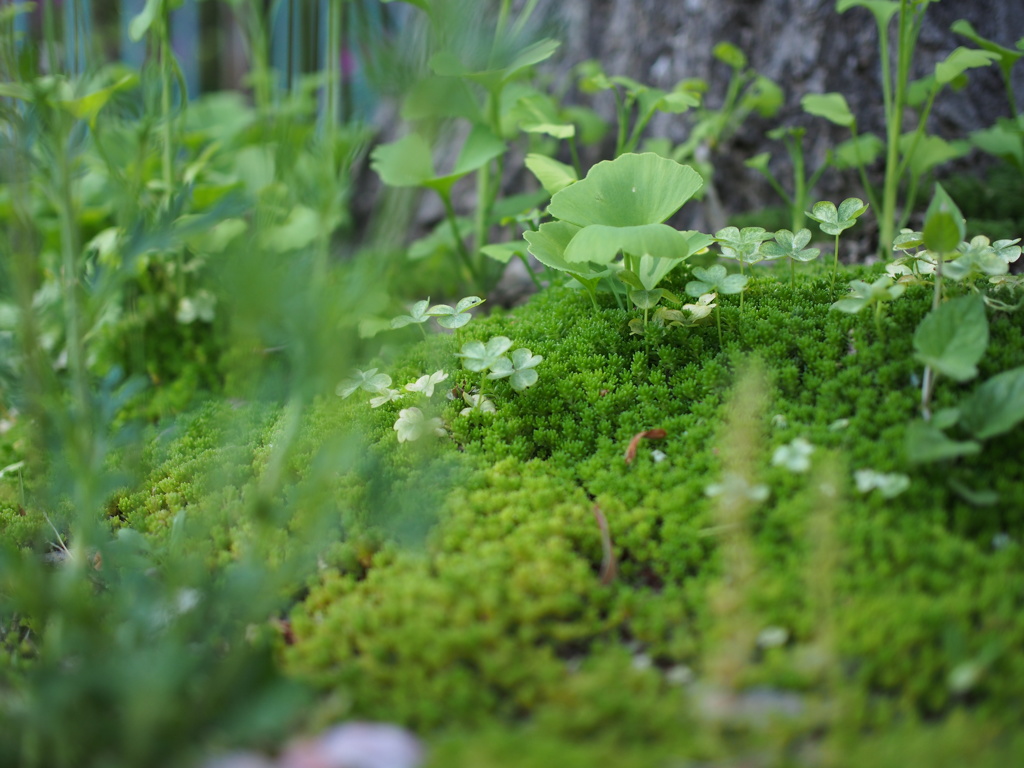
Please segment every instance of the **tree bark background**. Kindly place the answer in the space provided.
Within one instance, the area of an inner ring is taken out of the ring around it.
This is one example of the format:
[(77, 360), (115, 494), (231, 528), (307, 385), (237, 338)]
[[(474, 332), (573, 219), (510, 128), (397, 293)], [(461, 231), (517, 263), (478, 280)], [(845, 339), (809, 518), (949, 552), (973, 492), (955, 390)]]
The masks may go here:
[[(597, 57), (610, 75), (626, 75), (653, 86), (670, 90), (680, 79), (698, 77), (710, 85), (705, 101), (712, 106), (720, 104), (731, 72), (727, 66), (712, 57), (712, 48), (721, 41), (733, 43), (746, 53), (751, 67), (782, 86), (786, 102), (775, 118), (763, 119), (753, 114), (716, 160), (716, 184), (727, 212), (734, 213), (779, 204), (779, 199), (759, 174), (743, 165), (745, 160), (765, 150), (773, 154), (772, 168), (781, 180), (789, 177), (788, 159), (781, 143), (767, 138), (765, 132), (783, 124), (806, 126), (805, 146), (810, 170), (823, 161), (827, 149), (850, 137), (846, 130), (804, 113), (799, 101), (807, 93), (843, 92), (858, 120), (858, 130), (885, 136), (877, 30), (874, 18), (865, 8), (854, 8), (840, 15), (831, 0), (552, 0), (546, 10), (563, 45), (560, 55), (562, 71), (583, 60)], [(962, 17), (970, 21), (980, 35), (1010, 48), (1024, 35), (1024, 3), (1019, 0), (946, 0), (929, 6), (914, 59), (912, 77), (924, 76), (956, 46), (974, 44), (949, 31), (950, 24)], [(1000, 75), (995, 67), (969, 71), (970, 86), (959, 92), (944, 90), (935, 103), (928, 130), (946, 139), (964, 139), (969, 131), (991, 125), (999, 117), (1009, 115), (1009, 107)], [(860, 188), (854, 176), (829, 171), (817, 186), (818, 198), (842, 199)], [(688, 135), (685, 115), (657, 115), (646, 134), (681, 141)], [(1022, 61), (1014, 72), (1018, 103), (1024, 102), (1024, 65)], [(977, 151), (959, 165), (980, 167), (986, 162)], [(611, 102), (597, 104), (606, 117), (613, 115)], [(895, 37), (895, 20), (889, 36)]]

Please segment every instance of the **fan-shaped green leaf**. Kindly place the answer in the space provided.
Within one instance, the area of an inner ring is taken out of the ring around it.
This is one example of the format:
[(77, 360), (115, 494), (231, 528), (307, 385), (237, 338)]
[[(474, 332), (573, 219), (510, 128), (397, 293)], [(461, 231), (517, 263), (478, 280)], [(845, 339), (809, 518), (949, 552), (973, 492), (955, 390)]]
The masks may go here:
[(826, 94), (809, 94), (803, 97), (801, 104), (805, 111), (812, 115), (822, 117), (840, 126), (849, 127), (855, 124), (855, 119), (844, 96), (839, 93), (828, 93)]
[(603, 161), (592, 167), (586, 178), (558, 192), (552, 199), (548, 211), (555, 217), (580, 226), (599, 224), (611, 227), (631, 227), (662, 223), (678, 210), (702, 186), (703, 181), (699, 174), (691, 168), (651, 153), (638, 154), (624, 154), (612, 161)]
[(621, 252), (640, 257), (648, 255), (664, 259), (683, 259), (690, 255), (689, 242), (684, 234), (666, 224), (649, 224), (640, 226), (617, 226), (594, 225), (585, 227), (576, 234), (565, 249), (564, 257), (569, 263), (592, 262), (598, 264), (608, 264)]
[(968, 69), (986, 67), (1000, 58), (998, 54), (988, 51), (958, 47), (947, 56), (943, 61), (936, 64), (935, 69), (935, 77), (937, 82), (943, 85), (948, 84)]
[(900, 3), (892, 0), (839, 0), (836, 7), (839, 13), (844, 13), (851, 8), (856, 7), (862, 7), (868, 10), (874, 15), (877, 25), (881, 28), (887, 28), (892, 17), (899, 11)]
[(426, 140), (418, 134), (412, 133), (394, 142), (376, 147), (371, 154), (371, 167), (381, 178), (384, 183), (390, 186), (403, 187), (420, 186), (435, 176), (432, 158), (432, 149)]
[(525, 165), (537, 178), (548, 193), (553, 195), (577, 181), (578, 177), (573, 167), (543, 155), (532, 153), (526, 156)]

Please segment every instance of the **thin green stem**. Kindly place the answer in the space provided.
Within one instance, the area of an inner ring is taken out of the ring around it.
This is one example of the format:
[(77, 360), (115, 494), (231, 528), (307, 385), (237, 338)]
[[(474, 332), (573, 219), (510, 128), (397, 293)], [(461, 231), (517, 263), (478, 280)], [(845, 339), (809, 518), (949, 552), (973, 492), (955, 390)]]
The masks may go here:
[(794, 192), (792, 209), (792, 230), (794, 234), (803, 227), (807, 195), (805, 162), (802, 148), (794, 138), (790, 137), (787, 146), (793, 165)]
[(46, 44), (48, 74), (54, 74), (57, 70), (57, 53), (56, 40), (57, 36), (55, 19), (54, 0), (47, 0), (43, 8), (43, 25)]
[(501, 0), (499, 15), (496, 27), (496, 37), (500, 37), (504, 32), (507, 25), (510, 12), (510, 8), (511, 4), (510, 0)]
[(885, 65), (883, 71), (884, 85), (888, 83), (889, 94), (887, 98), (888, 109), (886, 115), (887, 125), (886, 158), (882, 205), (879, 224), (880, 228), (879, 247), (880, 252), (892, 242), (895, 223), (895, 212), (900, 176), (899, 140), (902, 132), (902, 120), (906, 97), (906, 89), (915, 36), (912, 14), (907, 0), (901, 0), (900, 9), (898, 13), (899, 23), (897, 59), (898, 63), (895, 83), (889, 83), (888, 58), (888, 38), (886, 33), (883, 53)]
[(640, 138), (643, 131), (655, 114), (653, 109), (646, 114), (638, 118), (634, 125), (624, 148), (625, 152), (634, 152), (639, 144)]
[(513, 35), (517, 35), (521, 33), (532, 16), (538, 3), (538, 0), (529, 0), (513, 25), (512, 31)]
[(162, 165), (163, 201), (165, 206), (169, 207), (173, 191), (174, 168), (173, 155), (172, 88), (172, 62), (173, 54), (170, 44), (169, 8), (165, 3), (161, 9), (160, 16), (151, 28), (158, 52), (161, 75), (161, 105), (162, 121), (161, 125), (162, 143)]
[(58, 148), (57, 202), (57, 213), (60, 223), (60, 283), (63, 289), (63, 300), (65, 304), (65, 320), (68, 330), (68, 363), (71, 370), (73, 392), (80, 419), (88, 413), (88, 388), (85, 370), (85, 358), (82, 339), (81, 314), (78, 297), (78, 265), (79, 243), (78, 218), (75, 212), (75, 202), (72, 187), (72, 168), (67, 145), (62, 143)]
[(582, 177), (582, 168), (578, 150), (577, 142), (574, 133), (568, 140), (573, 166), (577, 178)]
[(531, 267), (529, 260), (524, 254), (516, 252), (516, 255), (523, 263), (527, 273), (533, 283), (538, 290), (542, 290), (543, 286), (539, 278), (536, 273)]
[(859, 177), (866, 197), (872, 208), (876, 211), (882, 210), (878, 203), (878, 199), (873, 186), (868, 179), (865, 162), (861, 156), (859, 142), (857, 141), (858, 135), (855, 122), (850, 126), (851, 134), (854, 145), (855, 158)]
[(834, 260), (831, 284), (830, 288), (834, 289), (836, 276), (838, 271), (839, 233), (837, 233), (835, 237), (834, 254)]
[(791, 197), (778, 180), (771, 172), (766, 169), (760, 173), (766, 180), (774, 191), (780, 196), (786, 205), (792, 208), (794, 221), (796, 217), (795, 207), (797, 203), (794, 197)]
[(477, 399), (474, 408), (480, 408), (484, 399), (485, 393), (485, 383), (486, 385), (488, 371), (485, 368), (481, 375), (480, 386), (479, 384)]
[(272, 453), (259, 482), (260, 500), (264, 501), (274, 496), (280, 488), (284, 472), (286, 460), (299, 433), (305, 408), (304, 400), (298, 393), (293, 393), (285, 405), (282, 417), (282, 427), (279, 434), (275, 436)]
[(626, 133), (629, 114), (629, 108), (620, 93), (618, 87), (614, 87), (613, 91), (616, 103), (616, 111), (618, 118), (618, 127), (617, 131), (615, 157), (620, 156), (623, 152), (626, 139)]
[(440, 194), (455, 244), (456, 249), (474, 285), (480, 287), (480, 276), (468, 251), (458, 225), (457, 219), (449, 193), (441, 192)]
[[(723, 344), (723, 339), (721, 325), (720, 311), (720, 307), (716, 305), (715, 310), (716, 320), (718, 337), (720, 348)], [(741, 301), (742, 299), (742, 292), (741, 294)]]

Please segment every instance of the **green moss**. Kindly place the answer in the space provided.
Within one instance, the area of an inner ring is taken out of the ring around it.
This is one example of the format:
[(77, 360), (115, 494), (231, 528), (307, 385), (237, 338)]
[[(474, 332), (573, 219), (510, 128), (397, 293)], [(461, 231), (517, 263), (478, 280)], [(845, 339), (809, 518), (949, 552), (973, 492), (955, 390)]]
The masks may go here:
[[(628, 334), (629, 314), (610, 307), (595, 311), (585, 296), (557, 288), (540, 294), (525, 308), (475, 321), (457, 337), (437, 335), (393, 360), (374, 361), (399, 385), (442, 367), (455, 387), (473, 385), (450, 357), (464, 341), (503, 334), (544, 357), (537, 386), (517, 394), (503, 380), (492, 383), (498, 414), (458, 415), (463, 403), (436, 398), (452, 439), (398, 445), (392, 427), (402, 402), (370, 410), (364, 399), (327, 397), (313, 406), (287, 466), (288, 486), (281, 501), (293, 510), (333, 510), (344, 527), (318, 578), (291, 616), (296, 642), (282, 651), (286, 668), (324, 691), (319, 718), (370, 717), (456, 733), (468, 727), (490, 734), (460, 749), (442, 740), (451, 764), (538, 765), (557, 753), (567, 766), (592, 754), (582, 742), (602, 743), (625, 764), (656, 764), (672, 751), (638, 747), (653, 741), (692, 757), (729, 751), (698, 718), (710, 662), (730, 627), (753, 639), (772, 627), (785, 632), (781, 646), (749, 644), (737, 685), (797, 695), (809, 711), (833, 712), (829, 734), (885, 733), (894, 719), (942, 719), (962, 710), (997, 731), (1019, 707), (1024, 670), (1013, 650), (1024, 644), (1019, 547), (993, 548), (996, 535), (1018, 543), (1024, 536), (1024, 490), (1016, 464), (1024, 446), (1022, 428), (988, 442), (980, 456), (911, 468), (902, 454), (906, 426), (919, 412), (921, 366), (913, 359), (912, 330), (930, 307), (930, 292), (915, 288), (888, 307), (880, 337), (872, 318), (828, 311), (844, 289), (823, 276), (790, 286), (771, 278), (754, 278), (740, 308), (737, 296), (722, 300), (723, 343), (714, 326)], [(273, 407), (246, 406), (232, 440), (226, 440), (216, 410), (202, 413), (164, 448), (154, 448), (147, 489), (125, 496), (120, 508), (131, 525), (158, 532), (179, 508), (211, 514), (243, 503), (268, 462), (280, 413)], [(738, 588), (721, 552), (728, 535), (706, 490), (723, 472), (722, 428), (732, 407), (737, 370), (754, 354), (766, 372), (759, 445), (752, 455), (750, 473), (771, 492), (746, 521), (753, 578)], [(995, 314), (981, 378), (1024, 362), (1024, 342), (1016, 316)], [(784, 751), (819, 747), (822, 719), (817, 715), (757, 737)], [(911, 488), (896, 499), (856, 492), (851, 473), (867, 468), (910, 475)], [(771, 463), (772, 452), (799, 436), (813, 443), (815, 471), (799, 475)], [(601, 584), (602, 543), (594, 507), (607, 521), (618, 569), (612, 584)], [(537, 749), (509, 763), (502, 729), (519, 722)], [(973, 507), (949, 486), (949, 478), (1000, 494), (992, 507)], [(974, 387), (939, 380), (936, 407), (952, 405)], [(664, 429), (665, 439), (641, 441), (630, 465), (623, 456), (634, 434)], [(826, 507), (834, 542), (823, 550), (813, 523)], [(673, 688), (666, 673), (685, 665), (698, 685)], [(239, 534), (228, 514), (223, 527), (223, 547), (237, 546)], [(672, 741), (681, 723), (689, 723), (702, 738)], [(394, 546), (403, 531), (415, 531), (413, 549)], [(634, 669), (637, 656), (651, 660), (647, 670)], [(732, 619), (721, 605), (744, 606)]]

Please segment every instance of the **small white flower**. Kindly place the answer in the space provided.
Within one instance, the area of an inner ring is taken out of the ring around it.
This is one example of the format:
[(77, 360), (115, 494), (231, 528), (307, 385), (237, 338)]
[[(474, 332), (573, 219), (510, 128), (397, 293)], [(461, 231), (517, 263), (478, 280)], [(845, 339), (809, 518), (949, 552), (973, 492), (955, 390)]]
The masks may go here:
[(442, 420), (438, 417), (427, 419), (419, 408), (413, 407), (400, 411), (399, 416), (393, 427), (397, 434), (399, 442), (414, 441), (426, 434), (431, 434), (443, 437), (446, 433), (444, 429)]
[(439, 370), (432, 374), (421, 376), (418, 380), (405, 385), (406, 390), (412, 392), (422, 392), (427, 398), (432, 397), (434, 391), (434, 387), (439, 383), (447, 379), (449, 375)]
[(400, 399), (404, 396), (400, 391), (395, 389), (384, 388), (379, 396), (370, 399), (370, 404), (372, 408), (376, 408), (386, 403), (396, 401)]
[(810, 457), (814, 450), (814, 446), (804, 438), (798, 437), (785, 446), (781, 446), (775, 450), (772, 459), (773, 466), (783, 466), (793, 472), (805, 472), (809, 470), (811, 465)]
[(372, 368), (366, 371), (354, 370), (351, 376), (341, 381), (336, 388), (336, 394), (343, 398), (347, 398), (359, 389), (375, 394), (382, 392), (393, 383), (389, 375), (377, 373), (378, 368)]
[(463, 393), (463, 399), (468, 403), (469, 407), (465, 408), (460, 411), (460, 415), (464, 416), (469, 414), (476, 410), (485, 413), (492, 413), (496, 412), (496, 408), (493, 402), (489, 398), (477, 394)]

